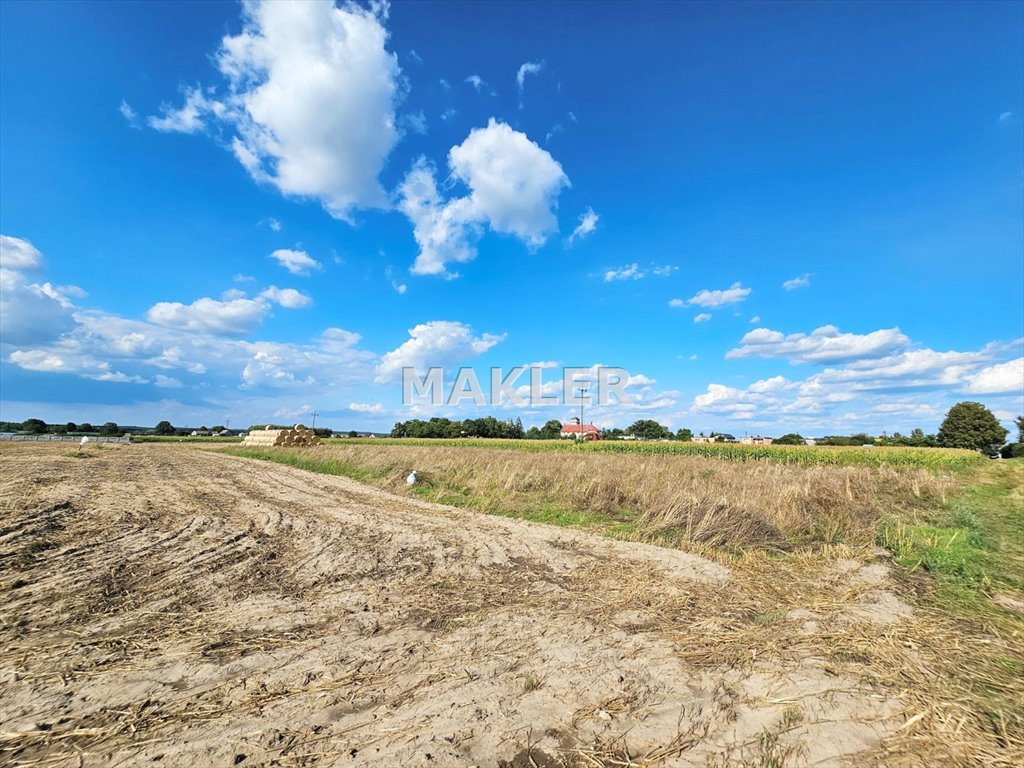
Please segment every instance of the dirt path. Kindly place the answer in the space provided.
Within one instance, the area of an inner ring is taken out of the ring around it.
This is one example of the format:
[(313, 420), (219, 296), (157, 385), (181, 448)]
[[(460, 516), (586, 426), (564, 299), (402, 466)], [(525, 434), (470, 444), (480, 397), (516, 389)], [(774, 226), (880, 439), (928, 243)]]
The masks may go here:
[[(798, 638), (786, 653), (760, 651), (760, 626), (782, 620), (793, 639), (817, 632), (819, 614), (736, 604), (729, 568), (685, 553), (465, 512), (390, 494), (349, 481), (177, 446), (109, 446), (84, 459), (68, 455), (67, 446), (16, 446), (1, 449), (0, 586), (5, 601), (0, 632), (0, 764), (268, 766), (324, 765), (445, 766), (664, 765), (843, 765), (873, 748), (904, 721), (898, 703), (822, 659), (802, 654)], [(864, 590), (834, 586), (857, 582), (877, 591), (886, 571), (852, 566), (814, 587), (852, 617), (883, 623), (897, 620), (905, 605), (863, 600)]]

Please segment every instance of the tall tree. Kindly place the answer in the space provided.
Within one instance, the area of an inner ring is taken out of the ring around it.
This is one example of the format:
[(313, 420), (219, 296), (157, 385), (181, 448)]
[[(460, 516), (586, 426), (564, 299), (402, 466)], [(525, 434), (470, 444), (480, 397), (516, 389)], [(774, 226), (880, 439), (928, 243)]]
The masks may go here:
[(47, 425), (42, 419), (29, 419), (22, 423), (22, 430), (34, 434), (45, 434), (47, 430)]
[(557, 439), (560, 437), (563, 424), (557, 420), (553, 419), (547, 421), (540, 430), (540, 439)]
[(642, 419), (635, 422), (626, 429), (626, 433), (641, 439), (646, 439), (653, 440), (670, 438), (671, 434), (668, 429), (656, 421), (647, 419)]
[(113, 422), (105, 422), (100, 429), (100, 434), (104, 436), (116, 436), (119, 432), (119, 428), (117, 424)]
[(175, 429), (168, 420), (161, 420), (155, 427), (154, 432), (158, 435), (175, 435)]
[(780, 445), (805, 445), (805, 439), (800, 435), (796, 433), (789, 433), (773, 440), (773, 444)]
[(963, 448), (989, 452), (996, 450), (1004, 441), (1008, 432), (988, 409), (979, 402), (965, 401), (956, 404), (950, 409), (940, 427), (938, 438), (939, 444), (944, 447)]

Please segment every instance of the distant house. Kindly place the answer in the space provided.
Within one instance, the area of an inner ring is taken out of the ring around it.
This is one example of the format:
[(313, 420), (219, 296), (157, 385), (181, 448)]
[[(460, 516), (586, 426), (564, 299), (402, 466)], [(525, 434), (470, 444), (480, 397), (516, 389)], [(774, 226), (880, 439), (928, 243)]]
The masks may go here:
[(698, 443), (711, 443), (716, 441), (716, 438), (713, 436), (709, 437), (701, 433), (700, 435), (691, 437), (691, 442)]
[(760, 436), (744, 436), (737, 441), (741, 444), (750, 445), (771, 445), (774, 439)]
[(600, 440), (600, 429), (592, 424), (581, 424), (579, 418), (573, 417), (569, 424), (564, 424), (559, 435), (563, 438), (570, 438), (586, 440)]

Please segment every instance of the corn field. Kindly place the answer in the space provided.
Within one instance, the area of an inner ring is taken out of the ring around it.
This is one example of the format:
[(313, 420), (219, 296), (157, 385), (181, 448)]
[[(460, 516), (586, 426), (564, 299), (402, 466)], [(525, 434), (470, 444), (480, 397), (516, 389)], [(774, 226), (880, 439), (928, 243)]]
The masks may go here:
[(743, 462), (762, 461), (781, 464), (819, 466), (915, 467), (943, 471), (964, 469), (984, 462), (985, 458), (979, 453), (962, 449), (893, 447), (783, 446), (754, 446), (720, 443), (602, 441), (590, 443), (581, 443), (565, 440), (436, 439), (414, 438), (372, 438), (361, 439), (345, 438), (327, 441), (334, 444), (364, 444), (498, 449), (529, 452), (562, 451), (593, 453), (693, 456)]

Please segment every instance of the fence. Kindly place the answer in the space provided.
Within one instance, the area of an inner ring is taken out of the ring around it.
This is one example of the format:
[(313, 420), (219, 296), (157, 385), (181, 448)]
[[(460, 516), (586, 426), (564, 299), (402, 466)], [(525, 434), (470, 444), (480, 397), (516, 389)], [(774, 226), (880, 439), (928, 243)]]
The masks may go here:
[[(40, 435), (22, 434), (0, 433), (0, 441), (20, 441), (43, 442), (66, 442), (81, 443), (82, 435), (50, 435), (44, 434)], [(131, 438), (122, 436), (118, 437), (104, 436), (89, 436), (89, 442), (106, 443), (129, 443)]]

